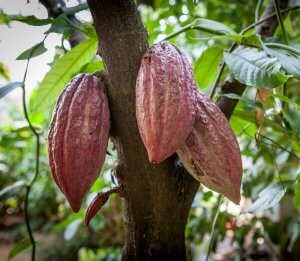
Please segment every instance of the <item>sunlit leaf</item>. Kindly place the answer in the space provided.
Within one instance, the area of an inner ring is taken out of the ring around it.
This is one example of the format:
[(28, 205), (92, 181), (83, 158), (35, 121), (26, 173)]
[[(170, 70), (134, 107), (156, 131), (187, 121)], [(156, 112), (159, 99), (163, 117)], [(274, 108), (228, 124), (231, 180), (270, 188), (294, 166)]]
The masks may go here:
[(223, 48), (215, 46), (206, 49), (196, 61), (195, 63), (194, 70), (197, 85), (202, 89), (209, 87), (213, 82), (215, 77), (216, 76), (219, 64), (223, 56)]
[(81, 68), (91, 60), (95, 53), (97, 45), (97, 42), (94, 40), (89, 40), (84, 42), (83, 42), (78, 45), (63, 56), (52, 66), (51, 70), (47, 73), (42, 82), (38, 90), (35, 100), (35, 105), (34, 109), (42, 108), (46, 108), (53, 105), (59, 94), (66, 85), (75, 74), (79, 73)]

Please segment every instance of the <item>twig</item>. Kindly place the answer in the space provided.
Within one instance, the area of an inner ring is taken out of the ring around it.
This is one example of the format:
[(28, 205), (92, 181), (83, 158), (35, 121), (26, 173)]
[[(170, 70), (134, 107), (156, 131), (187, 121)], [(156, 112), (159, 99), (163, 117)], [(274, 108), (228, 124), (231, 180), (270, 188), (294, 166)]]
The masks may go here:
[(208, 260), (210, 253), (212, 245), (213, 238), (214, 234), (215, 227), (220, 211), (220, 206), (223, 199), (223, 196), (220, 194), (218, 199), (217, 208), (216, 214), (213, 221), (210, 235), (210, 239), (208, 247), (208, 249), (206, 257), (206, 261), (208, 261)]
[(272, 139), (262, 134), (255, 133), (257, 134), (255, 135), (258, 135), (264, 138), (264, 139), (268, 140), (276, 145), (276, 146), (284, 151), (288, 152), (291, 156), (293, 156), (299, 160), (300, 160), (300, 156), (299, 158), (297, 155), (283, 147), (278, 143)]

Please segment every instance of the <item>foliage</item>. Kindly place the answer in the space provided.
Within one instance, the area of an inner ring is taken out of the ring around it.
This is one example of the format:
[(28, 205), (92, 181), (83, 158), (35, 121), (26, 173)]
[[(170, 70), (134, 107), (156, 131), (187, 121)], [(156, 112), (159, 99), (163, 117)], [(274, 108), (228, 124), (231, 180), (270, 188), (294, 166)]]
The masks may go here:
[[(214, 0), (210, 1), (181, 1), (154, 1), (154, 8), (142, 4), (139, 8), (143, 22), (148, 31), (150, 44), (167, 38), (186, 52), (194, 66), (194, 71), (198, 86), (204, 93), (209, 93), (216, 78), (220, 63), (224, 59), (226, 66), (220, 82), (230, 75), (248, 86), (243, 96), (228, 93), (226, 97), (239, 100), (230, 122), (232, 127), (239, 139), (243, 158), (244, 170), (242, 195), (243, 199), (240, 207), (225, 201), (217, 208), (217, 194), (202, 187), (198, 192), (191, 210), (186, 232), (186, 238), (190, 253), (195, 256), (207, 251), (212, 220), (219, 210), (219, 215), (212, 240), (212, 251), (216, 251), (218, 242), (230, 238), (235, 242), (237, 254), (241, 255), (246, 252), (250, 255), (259, 251), (261, 239), (270, 240), (275, 245), (279, 245), (283, 238), (283, 232), (288, 240), (286, 251), (292, 251), (293, 247), (300, 235), (300, 184), (299, 180), (300, 136), (300, 105), (299, 101), (300, 89), (300, 41), (299, 32), (300, 22), (299, 9), (285, 16), (284, 25), (289, 41), (289, 45), (283, 44), (284, 38), (279, 27), (274, 36), (260, 39), (252, 28), (244, 35), (237, 33), (254, 22), (256, 1), (237, 0), (227, 1)], [(86, 40), (70, 50), (65, 50), (63, 43), (58, 47), (50, 69), (38, 87), (32, 93), (29, 101), (30, 118), (41, 133), (40, 173), (30, 195), (30, 217), (34, 228), (42, 230), (57, 236), (62, 234), (62, 241), (70, 243), (70, 249), (74, 249), (71, 242), (84, 234), (84, 242), (93, 241), (93, 244), (76, 244), (79, 260), (119, 260), (123, 238), (121, 209), (117, 199), (112, 199), (92, 221), (89, 229), (83, 226), (83, 212), (72, 214), (62, 195), (52, 182), (47, 159), (47, 130), (54, 102), (62, 89), (75, 74), (83, 72), (93, 72), (103, 69), (103, 61), (94, 59), (97, 44), (94, 31), (91, 26), (91, 21), (83, 21), (75, 25), (67, 16), (62, 14), (56, 18), (39, 19), (32, 15), (10, 14), (0, 11), (0, 25), (5, 26), (15, 23), (23, 23), (29, 26), (47, 26), (45, 37), (55, 33), (66, 39), (74, 32), (84, 32)], [(1, 123), (0, 136), (0, 213), (1, 217), (23, 214), (24, 208), (25, 186), (32, 178), (35, 166), (34, 140), (28, 124), (24, 119), (21, 111), (12, 104), (5, 104), (12, 124)], [(95, 193), (112, 187), (114, 182), (112, 171), (116, 163), (116, 153), (110, 144), (103, 173), (92, 188), (86, 201), (84, 209)], [(13, 89), (19, 90), (20, 82), (9, 82), (10, 76), (6, 65), (0, 62), (0, 77), (8, 82), (0, 89), (0, 102), (5, 101), (11, 94)], [(20, 54), (17, 59), (31, 59), (48, 51), (43, 41)], [(29, 246), (23, 223), (14, 231), (22, 234), (25, 239), (17, 244), (10, 254), (11, 258)], [(271, 88), (271, 94), (266, 108), (255, 98), (256, 88)], [(277, 219), (270, 218), (270, 214), (284, 209), (287, 200), (294, 210), (287, 216), (282, 216)], [(258, 108), (263, 109), (264, 120), (262, 125), (257, 126), (254, 110)], [(96, 231), (101, 231), (100, 242), (92, 239)], [(228, 50), (232, 44), (238, 46), (233, 51)], [(292, 1), (293, 6), (299, 5), (298, 1)], [(261, 134), (256, 133), (259, 126), (262, 130)], [(263, 9), (268, 1), (263, 1)], [(275, 254), (269, 251), (270, 256)]]

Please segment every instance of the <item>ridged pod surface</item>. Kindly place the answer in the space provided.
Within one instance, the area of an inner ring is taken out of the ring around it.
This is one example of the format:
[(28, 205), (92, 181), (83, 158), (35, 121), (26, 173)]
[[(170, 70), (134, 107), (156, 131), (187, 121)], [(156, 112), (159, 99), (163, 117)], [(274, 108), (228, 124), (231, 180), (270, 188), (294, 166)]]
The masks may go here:
[(160, 163), (175, 152), (184, 142), (192, 129), (194, 121), (194, 111), (195, 99), (194, 92), (196, 88), (192, 69), (187, 58), (178, 48), (167, 42), (163, 42), (158, 44), (154, 44), (146, 53), (143, 57), (137, 79), (136, 86), (136, 115), (139, 131), (144, 144), (147, 150), (150, 162), (156, 163)]
[(52, 119), (49, 130), (48, 141), (49, 142), (48, 149), (51, 172), (54, 180), (62, 192), (67, 198), (74, 212), (78, 212), (84, 197), (98, 176), (105, 159), (107, 144), (108, 144), (110, 123), (109, 119), (110, 115), (108, 101), (106, 96), (104, 83), (99, 80), (96, 76), (91, 75), (79, 74), (71, 80), (59, 97), (54, 110)]
[(240, 200), (240, 191), (242, 175), (242, 163), (239, 145), (226, 117), (215, 103), (202, 94), (197, 92), (196, 119), (192, 130), (184, 145), (176, 151), (182, 162), (190, 174), (197, 180), (210, 189), (217, 192), (221, 193), (235, 203), (238, 204)]

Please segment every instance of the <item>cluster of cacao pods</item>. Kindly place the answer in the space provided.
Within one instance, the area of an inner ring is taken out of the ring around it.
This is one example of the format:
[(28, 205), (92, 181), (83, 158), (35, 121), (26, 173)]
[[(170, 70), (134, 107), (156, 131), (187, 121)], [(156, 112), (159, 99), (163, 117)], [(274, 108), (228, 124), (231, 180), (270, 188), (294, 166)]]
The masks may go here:
[(91, 75), (80, 74), (74, 77), (60, 95), (55, 107), (50, 126), (48, 140), (49, 144), (48, 149), (51, 172), (54, 180), (69, 202), (73, 211), (78, 212), (81, 206), (83, 199), (98, 176), (104, 161), (109, 138), (110, 120), (109, 106), (104, 83), (95, 76)]
[[(155, 44), (143, 56), (136, 84), (136, 117), (141, 137), (147, 150), (150, 162), (155, 163), (160, 163), (176, 152), (189, 173), (201, 183), (211, 189), (224, 195), (234, 202), (239, 204), (242, 172), (242, 165), (240, 152), (237, 140), (226, 118), (216, 104), (197, 91), (192, 69), (187, 58), (178, 48), (167, 42)], [(48, 148), (51, 171), (54, 180), (69, 202), (73, 211), (78, 213), (83, 199), (98, 176), (104, 161), (109, 138), (110, 116), (108, 101), (104, 82), (92, 74), (79, 74), (71, 80), (59, 97), (55, 107), (49, 131), (49, 144)], [(89, 206), (86, 217), (87, 224), (108, 198), (108, 194), (99, 194)]]
[(136, 117), (141, 138), (147, 150), (150, 162), (155, 163), (161, 162), (176, 152), (187, 170), (194, 178), (210, 189), (222, 194), (234, 202), (238, 204), (240, 200), (240, 190), (242, 174), (242, 162), (238, 142), (225, 116), (215, 103), (197, 91), (192, 69), (187, 58), (178, 48), (167, 42), (154, 44), (143, 56), (136, 84)]

